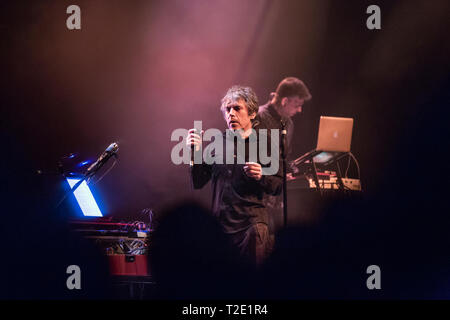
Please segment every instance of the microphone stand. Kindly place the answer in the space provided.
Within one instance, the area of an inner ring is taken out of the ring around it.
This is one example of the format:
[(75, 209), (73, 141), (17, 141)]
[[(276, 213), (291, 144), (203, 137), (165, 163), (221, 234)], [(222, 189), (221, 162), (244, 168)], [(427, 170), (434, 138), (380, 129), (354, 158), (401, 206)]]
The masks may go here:
[[(89, 184), (90, 179), (97, 173), (104, 164), (104, 163), (98, 165), (90, 171), (89, 170), (84, 174), (76, 177), (81, 179), (71, 188), (66, 192), (62, 198), (58, 203), (56, 207), (57, 209), (62, 204), (69, 194), (73, 194), (81, 184), (85, 181)], [(68, 177), (64, 171), (62, 164), (59, 161), (58, 166), (59, 172), (61, 173), (64, 178), (64, 179)], [(117, 157), (116, 153), (115, 153), (111, 156)]]
[(195, 146), (192, 145), (191, 148), (191, 158), (189, 166), (189, 174), (190, 184), (191, 190), (195, 190), (194, 185), (193, 176), (194, 164)]
[(287, 132), (285, 128), (285, 121), (281, 119), (281, 150), (283, 173), (282, 179), (283, 183), (283, 215), (284, 227), (287, 227), (287, 218), (288, 214), (287, 209), (287, 169), (286, 152), (286, 148), (285, 143)]
[[(200, 152), (201, 154), (202, 150), (202, 143), (201, 141), (200, 146), (198, 151), (195, 150), (195, 145), (191, 145), (190, 150), (190, 157), (191, 155), (189, 166), (189, 174), (190, 184), (191, 190), (195, 190), (194, 185), (194, 174), (193, 172), (195, 163), (196, 153)], [(202, 135), (202, 130), (199, 130), (195, 128), (195, 133), (198, 134)]]
[[(72, 187), (74, 188), (69, 188), (71, 189), (67, 191), (62, 198), (58, 203), (56, 207), (57, 209), (62, 204), (68, 195), (74, 193), (78, 187), (82, 184), (82, 182), (86, 180), (87, 176), (86, 175), (82, 175), (80, 180)], [(65, 174), (64, 173), (63, 175), (64, 179), (68, 177)]]

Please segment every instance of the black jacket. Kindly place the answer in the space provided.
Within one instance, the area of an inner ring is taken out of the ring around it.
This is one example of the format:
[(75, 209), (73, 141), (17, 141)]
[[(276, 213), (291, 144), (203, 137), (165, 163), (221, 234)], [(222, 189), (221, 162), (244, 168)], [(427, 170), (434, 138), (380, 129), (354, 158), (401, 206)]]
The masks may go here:
[[(207, 182), (211, 180), (213, 192), (212, 205), (212, 210), (223, 226), (226, 233), (234, 233), (244, 230), (257, 223), (268, 223), (267, 209), (264, 204), (263, 200), (266, 195), (275, 195), (280, 194), (282, 186), (281, 166), (279, 154), (277, 158), (278, 164), (278, 172), (273, 175), (263, 175), (259, 181), (249, 177), (245, 173), (243, 168), (245, 164), (241, 163), (237, 163), (236, 151), (239, 144), (244, 144), (246, 152), (245, 157), (242, 161), (248, 162), (249, 136), (245, 139), (239, 138), (232, 138), (230, 134), (224, 133), (223, 138), (223, 148), (220, 150), (213, 150), (212, 144), (206, 146), (204, 154), (211, 154), (218, 158), (223, 159), (223, 164), (214, 163), (210, 164), (203, 163), (192, 166), (190, 170), (192, 182), (195, 189), (202, 188)], [(234, 164), (226, 164), (226, 147), (227, 141), (231, 144), (234, 155)], [(257, 125), (253, 134), (258, 140), (259, 134), (259, 130)], [(257, 162), (261, 163), (259, 157), (259, 139), (258, 141), (258, 157)], [(270, 135), (268, 141), (268, 150), (270, 150)]]

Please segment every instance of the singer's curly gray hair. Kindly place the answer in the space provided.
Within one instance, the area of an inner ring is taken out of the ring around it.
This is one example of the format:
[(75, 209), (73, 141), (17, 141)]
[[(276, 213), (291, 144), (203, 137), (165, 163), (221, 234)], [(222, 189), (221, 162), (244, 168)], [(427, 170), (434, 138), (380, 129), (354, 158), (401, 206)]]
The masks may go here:
[(247, 109), (249, 116), (257, 113), (259, 108), (258, 104), (258, 100), (256, 95), (253, 90), (249, 87), (242, 86), (236, 85), (230, 88), (222, 99), (221, 102), (221, 109), (224, 114), (225, 112), (225, 107), (231, 102), (235, 102), (241, 99), (244, 100), (248, 110)]

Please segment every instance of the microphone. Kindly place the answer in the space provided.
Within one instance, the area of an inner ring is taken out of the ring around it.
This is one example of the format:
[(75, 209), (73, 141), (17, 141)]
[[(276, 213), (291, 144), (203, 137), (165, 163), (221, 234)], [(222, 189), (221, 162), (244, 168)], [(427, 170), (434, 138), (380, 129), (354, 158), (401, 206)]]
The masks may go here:
[(193, 144), (191, 147), (191, 153), (190, 166), (192, 167), (194, 164), (195, 146)]
[[(191, 152), (190, 167), (193, 167), (194, 163), (195, 147), (195, 145), (191, 145)], [(196, 128), (194, 133), (197, 134), (198, 132)]]
[(87, 176), (88, 176), (98, 171), (112, 156), (116, 154), (119, 148), (118, 144), (116, 142), (112, 142), (100, 156), (97, 160), (97, 161), (92, 164), (87, 170), (85, 174)]
[[(191, 152), (190, 157), (191, 155), (190, 162), (190, 167), (193, 167), (194, 165), (195, 155), (196, 151), (195, 149), (195, 145), (191, 145), (191, 149), (190, 147)], [(193, 133), (201, 136), (203, 134), (203, 130), (200, 130), (196, 128), (193, 128), (194, 132)], [(200, 151), (201, 149), (202, 148), (200, 144)]]
[(285, 120), (281, 120), (280, 122), (281, 126), (281, 131), (282, 129), (281, 133), (282, 135), (286, 135), (287, 133), (287, 131), (285, 127), (286, 126), (286, 122)]

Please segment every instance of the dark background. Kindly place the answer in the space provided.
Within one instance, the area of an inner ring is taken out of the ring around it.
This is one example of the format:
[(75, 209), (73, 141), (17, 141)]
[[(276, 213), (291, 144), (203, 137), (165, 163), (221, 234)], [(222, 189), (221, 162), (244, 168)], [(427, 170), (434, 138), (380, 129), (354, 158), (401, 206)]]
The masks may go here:
[[(303, 114), (295, 116), (294, 156), (299, 156), (315, 147), (320, 115), (351, 117), (355, 119), (351, 152), (359, 159), (363, 187), (368, 198), (390, 190), (394, 183), (405, 188), (420, 188), (429, 193), (430, 186), (415, 184), (415, 177), (436, 173), (430, 166), (444, 167), (447, 141), (436, 128), (442, 126), (448, 106), (449, 6), (448, 1), (302, 1), (80, 1), (57, 1), (12, 2), (2, 4), (0, 26), (2, 48), (1, 89), (3, 152), (3, 169), (8, 181), (3, 187), (9, 200), (25, 203), (32, 192), (38, 205), (58, 201), (56, 193), (44, 187), (57, 181), (57, 176), (51, 174), (61, 156), (74, 152), (79, 154), (76, 160), (94, 159), (113, 141), (120, 142), (119, 162), (96, 187), (107, 214), (117, 218), (138, 216), (143, 208), (159, 208), (178, 199), (195, 198), (209, 206), (210, 188), (194, 192), (190, 190), (186, 165), (176, 166), (170, 161), (170, 151), (176, 143), (169, 140), (175, 128), (192, 128), (194, 120), (202, 120), (204, 129), (226, 127), (219, 109), (220, 99), (232, 84), (251, 85), (263, 105), (280, 80), (287, 76), (298, 76), (309, 86), (313, 99), (305, 105)], [(366, 29), (366, 9), (372, 3), (381, 7), (382, 30)], [(81, 30), (68, 30), (66, 9), (71, 3), (81, 6)], [(424, 160), (410, 166), (411, 158)], [(35, 170), (41, 170), (45, 173), (36, 178)], [(349, 172), (355, 177), (356, 171), (353, 165)]]
[[(142, 218), (141, 209), (152, 208), (158, 213), (166, 206), (184, 199), (195, 199), (209, 207), (209, 187), (197, 192), (190, 189), (186, 165), (176, 166), (170, 160), (172, 130), (179, 128), (192, 128), (194, 120), (203, 120), (203, 128), (226, 128), (219, 108), (220, 100), (231, 84), (251, 85), (263, 105), (280, 80), (287, 76), (297, 76), (309, 86), (313, 98), (295, 118), (294, 156), (299, 156), (315, 147), (320, 115), (351, 117), (355, 119), (351, 152), (359, 159), (364, 200), (331, 204), (326, 210), (329, 220), (310, 228), (288, 229), (278, 238), (278, 248), (267, 266), (271, 281), (262, 283), (271, 298), (316, 297), (449, 298), (449, 287), (448, 148), (449, 127), (447, 110), (450, 104), (449, 53), (450, 2), (446, 0), (350, 1), (229, 1), (52, 1), (3, 2), (0, 6), (0, 74), (2, 199), (0, 233), (3, 238), (4, 259), (0, 266), (3, 294), (9, 298), (61, 298), (60, 292), (67, 294), (65, 267), (75, 263), (85, 270), (87, 289), (73, 296), (84, 298), (105, 297), (106, 262), (98, 252), (77, 237), (70, 236), (66, 224), (54, 219), (56, 202), (60, 199), (62, 182), (55, 167), (61, 157), (73, 152), (78, 154), (73, 163), (95, 159), (113, 140), (120, 144), (118, 164), (94, 187), (101, 205), (109, 218), (132, 221)], [(377, 263), (383, 270), (382, 295), (365, 288), (365, 267)], [(71, 3), (81, 6), (81, 30), (68, 30), (66, 9)], [(372, 3), (381, 7), (381, 30), (368, 30), (366, 9)], [(180, 250), (184, 235), (191, 233), (183, 227), (173, 245)], [(196, 222), (186, 220), (187, 229), (196, 234)], [(62, 210), (60, 217), (64, 223), (70, 215)], [(357, 177), (353, 164), (349, 175)], [(175, 258), (163, 252), (162, 257)]]

